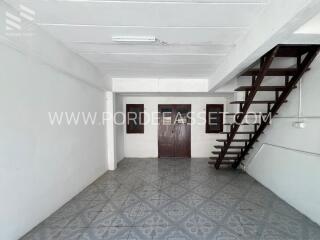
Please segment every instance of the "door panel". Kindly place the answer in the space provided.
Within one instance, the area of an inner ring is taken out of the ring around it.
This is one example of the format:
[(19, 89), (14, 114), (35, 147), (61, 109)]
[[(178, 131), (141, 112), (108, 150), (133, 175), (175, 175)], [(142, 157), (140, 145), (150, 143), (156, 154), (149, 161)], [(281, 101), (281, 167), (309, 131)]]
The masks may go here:
[(159, 105), (158, 110), (160, 116), (159, 117), (158, 138), (158, 153), (159, 157), (174, 157), (174, 128), (173, 121), (174, 113), (174, 109), (172, 105)]
[(191, 118), (191, 105), (176, 105), (175, 110), (175, 132), (175, 157), (190, 157), (191, 155), (191, 124), (190, 126), (191, 121), (190, 116)]
[[(191, 105), (159, 105), (159, 111), (160, 115), (159, 120), (158, 143), (158, 147), (159, 157), (191, 157), (191, 118)], [(168, 118), (170, 114), (171, 118)]]

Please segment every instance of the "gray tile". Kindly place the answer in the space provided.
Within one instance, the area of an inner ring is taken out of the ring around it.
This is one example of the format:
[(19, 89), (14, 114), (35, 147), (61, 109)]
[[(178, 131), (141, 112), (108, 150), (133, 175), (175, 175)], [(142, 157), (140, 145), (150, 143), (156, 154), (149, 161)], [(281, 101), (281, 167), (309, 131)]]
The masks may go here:
[(218, 240), (267, 240), (289, 240), (320, 240), (320, 227), (283, 201), (248, 175), (241, 172), (227, 169), (217, 171), (207, 166), (207, 159), (126, 159), (121, 161), (117, 170), (108, 172), (102, 176), (23, 237), (22, 240), (105, 240), (109, 239), (124, 240), (140, 240), (144, 239), (165, 240), (199, 239)]
[(180, 198), (180, 202), (181, 201), (190, 207), (190, 208), (194, 208), (198, 209), (200, 205), (206, 201), (207, 201), (207, 198), (201, 196), (192, 192), (190, 192)]
[(274, 211), (282, 215), (282, 214), (287, 216), (291, 218), (293, 218), (298, 220), (302, 220), (306, 217), (304, 215), (299, 212), (291, 206), (287, 204), (287, 203), (280, 199), (277, 199), (273, 202), (272, 207), (273, 211)]
[(212, 232), (217, 228), (217, 224), (215, 223), (211, 220), (197, 213), (193, 213), (195, 214), (190, 214), (187, 218), (183, 220), (182, 227), (186, 233), (187, 232), (191, 237), (192, 235), (192, 239), (208, 239)]
[(298, 221), (292, 218), (274, 212), (270, 214), (268, 221), (270, 226), (289, 235), (296, 236), (299, 238), (302, 238), (303, 234), (303, 225)]
[(297, 240), (301, 238), (296, 238), (292, 236), (287, 235), (275, 229), (268, 227), (263, 230), (262, 235), (260, 239), (263, 240)]
[(228, 193), (227, 193), (220, 191), (213, 195), (213, 197), (211, 199), (229, 208), (232, 207), (241, 201), (241, 198), (233, 195), (231, 195)]
[(170, 229), (171, 227), (167, 225), (154, 225), (156, 226), (151, 226), (137, 227), (132, 229), (130, 239), (155, 239), (160, 238), (163, 236), (165, 236)]
[(84, 230), (82, 235), (79, 238), (79, 240), (102, 240), (106, 239), (105, 235), (106, 236), (109, 229), (109, 227), (91, 227), (93, 228), (88, 228)]
[(307, 234), (306, 239), (311, 240), (319, 240), (320, 238), (320, 229), (318, 225), (314, 223), (309, 223), (307, 227)]
[(200, 195), (200, 196), (208, 198), (212, 196), (216, 191), (216, 190), (209, 186), (203, 185), (201, 184), (198, 186), (191, 190), (196, 194)]
[(21, 240), (42, 240), (44, 239), (49, 240), (53, 240), (58, 239), (58, 237), (60, 234), (62, 230), (61, 228), (54, 228), (42, 227), (38, 227), (27, 233), (23, 238), (22, 236)]
[(187, 190), (184, 188), (178, 185), (173, 185), (163, 190), (162, 192), (171, 197), (177, 199), (181, 197), (187, 193)]
[[(220, 227), (214, 234), (212, 238), (210, 239), (215, 240), (241, 240), (243, 239), (239, 237), (239, 236), (235, 234), (231, 231), (226, 229), (227, 228)], [(248, 238), (247, 240), (249, 240)]]
[(184, 204), (178, 201), (174, 201), (170, 203), (163, 208), (163, 213), (166, 217), (175, 222), (177, 222), (179, 221), (191, 212), (192, 210)]
[(58, 237), (58, 239), (78, 240), (83, 234), (86, 229), (87, 228), (64, 228), (60, 233)]
[(242, 237), (248, 239), (258, 239), (259, 237), (259, 228), (261, 228), (261, 225), (254, 220), (239, 214), (235, 213), (234, 213), (232, 214), (231, 214), (226, 222), (226, 228), (230, 229), (231, 230), (240, 237)]
[(260, 221), (264, 219), (266, 215), (267, 211), (268, 210), (264, 208), (257, 204), (252, 203), (245, 200), (243, 200), (238, 204), (236, 208), (239, 213), (245, 216), (250, 217), (256, 220)]
[(158, 237), (152, 239), (159, 240), (192, 240), (192, 237), (188, 235), (188, 234), (181, 230), (176, 228), (171, 228), (165, 235)]
[(156, 193), (160, 191), (155, 187), (151, 185), (147, 185), (140, 187), (135, 190), (135, 194), (142, 198), (146, 198), (151, 197), (151, 196), (156, 194)]
[(200, 208), (201, 213), (205, 215), (212, 220), (216, 222), (221, 222), (225, 217), (228, 211), (228, 209), (222, 205), (213, 201), (206, 201)]

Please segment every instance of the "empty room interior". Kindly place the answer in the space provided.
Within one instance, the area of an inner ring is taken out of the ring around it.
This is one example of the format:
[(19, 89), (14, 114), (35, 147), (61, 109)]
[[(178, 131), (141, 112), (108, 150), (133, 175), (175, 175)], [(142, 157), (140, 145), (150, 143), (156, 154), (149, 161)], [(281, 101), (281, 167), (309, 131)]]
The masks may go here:
[(0, 0), (0, 240), (261, 240), (320, 240), (320, 0)]

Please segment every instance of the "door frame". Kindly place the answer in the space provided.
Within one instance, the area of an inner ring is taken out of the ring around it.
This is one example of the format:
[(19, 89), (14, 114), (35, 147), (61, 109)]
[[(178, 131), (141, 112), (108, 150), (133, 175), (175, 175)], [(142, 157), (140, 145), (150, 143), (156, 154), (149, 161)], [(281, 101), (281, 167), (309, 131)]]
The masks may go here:
[[(176, 156), (170, 157), (161, 157), (160, 154), (160, 146), (159, 142), (160, 133), (159, 135), (160, 129), (160, 122), (162, 118), (160, 118), (161, 108), (162, 107), (172, 107), (174, 117), (176, 117), (177, 111), (177, 107), (185, 106), (188, 110), (190, 113), (192, 109), (192, 105), (190, 104), (158, 104), (158, 112), (159, 116), (158, 121), (158, 138), (157, 136), (158, 142), (158, 158), (191, 158), (191, 124), (188, 124), (190, 133), (188, 135), (188, 142), (189, 142), (188, 146), (187, 155), (182, 157), (174, 157)], [(176, 140), (176, 134), (174, 137), (174, 143)], [(174, 145), (174, 153), (175, 151), (175, 143)], [(174, 125), (174, 129), (175, 127), (177, 125)]]

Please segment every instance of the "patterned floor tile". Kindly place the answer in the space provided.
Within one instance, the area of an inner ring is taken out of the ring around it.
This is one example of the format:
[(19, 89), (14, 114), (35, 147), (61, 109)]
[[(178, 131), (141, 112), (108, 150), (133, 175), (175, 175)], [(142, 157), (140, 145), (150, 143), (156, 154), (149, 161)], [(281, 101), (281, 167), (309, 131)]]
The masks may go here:
[(179, 182), (179, 186), (180, 186), (188, 190), (191, 190), (196, 187), (200, 185), (202, 183), (199, 183), (199, 182), (195, 180), (192, 180), (189, 178), (184, 181)]
[(156, 193), (160, 191), (155, 187), (151, 185), (145, 185), (147, 186), (143, 186), (137, 189), (136, 188), (135, 194), (139, 196), (139, 197), (143, 199), (146, 198), (151, 197), (151, 196), (156, 194)]
[(244, 188), (235, 187), (234, 185), (228, 184), (226, 185), (222, 188), (221, 192), (228, 194), (230, 196), (241, 198), (244, 196), (248, 189)]
[(133, 228), (131, 234), (137, 238), (134, 239), (153, 239), (160, 238), (166, 234), (170, 229), (172, 227), (165, 225), (159, 225), (157, 226), (151, 226), (139, 227)]
[(141, 203), (141, 199), (134, 193), (130, 193), (127, 197), (123, 202), (123, 203), (120, 208), (121, 209), (125, 209), (136, 205), (140, 203)]
[(320, 229), (318, 225), (314, 223), (309, 223), (307, 227), (307, 234), (306, 239), (311, 240), (319, 240), (320, 238)]
[(212, 198), (211, 199), (229, 208), (232, 207), (241, 201), (241, 198), (239, 197), (234, 196), (224, 192), (219, 192), (215, 194), (214, 194)]
[(228, 211), (228, 209), (222, 205), (217, 203), (213, 201), (206, 201), (200, 208), (201, 213), (205, 215), (209, 218), (216, 222), (221, 222), (224, 218), (226, 215)]
[(171, 197), (175, 199), (177, 199), (181, 197), (187, 193), (187, 190), (184, 188), (178, 185), (175, 185), (171, 186), (163, 190), (162, 192)]
[(155, 187), (160, 190), (163, 189), (167, 188), (168, 187), (172, 184), (171, 182), (164, 178), (159, 178), (159, 179), (152, 181), (151, 184)]
[[(215, 240), (245, 240), (239, 237), (239, 236), (228, 230), (222, 227), (220, 227), (214, 234), (212, 238), (210, 239)], [(246, 239), (249, 240), (249, 239), (250, 238)], [(253, 238), (252, 240), (254, 240)]]
[(194, 192), (196, 194), (200, 195), (200, 196), (208, 198), (212, 196), (216, 191), (216, 190), (209, 186), (202, 185), (200, 184), (199, 186), (193, 189), (192, 188), (192, 192)]
[(105, 237), (108, 231), (109, 227), (91, 227), (93, 228), (88, 228), (84, 230), (82, 234), (79, 238), (79, 240), (104, 240), (107, 238)]
[(232, 214), (231, 214), (226, 222), (226, 228), (230, 229), (234, 232), (240, 237), (242, 237), (248, 239), (258, 239), (259, 237), (259, 228), (261, 228), (261, 225), (254, 220), (251, 219), (242, 215), (236, 213)]
[(90, 225), (89, 227), (92, 228), (106, 228), (112, 226), (112, 223), (116, 215), (114, 214), (109, 215), (105, 215), (105, 213), (101, 213), (96, 217)]
[(260, 205), (261, 207), (270, 208), (271, 205), (274, 200), (274, 198), (270, 197), (270, 195), (269, 194), (265, 194), (253, 191), (250, 191), (245, 197), (247, 200), (253, 203)]
[(267, 227), (267, 228), (263, 230), (262, 235), (260, 239), (261, 240), (297, 240), (301, 238), (296, 238), (292, 236), (287, 235), (279, 231), (269, 227)]
[(164, 215), (173, 221), (177, 222), (178, 221), (180, 220), (190, 213), (190, 208), (180, 202), (176, 201), (174, 201), (164, 207), (163, 212)]
[(320, 227), (294, 209), (248, 175), (241, 172), (227, 169), (216, 170), (207, 166), (207, 159), (138, 159), (130, 158), (120, 162), (117, 170), (108, 172), (98, 179), (22, 238), (24, 240), (137, 240), (236, 240), (320, 240)]
[(82, 236), (84, 232), (87, 228), (64, 228), (60, 233), (58, 237), (58, 239), (77, 240)]
[(180, 198), (180, 202), (181, 201), (187, 205), (191, 208), (196, 208), (196, 210), (199, 206), (200, 205), (206, 201), (207, 201), (207, 198), (201, 196), (192, 192), (190, 192)]
[(217, 225), (212, 221), (205, 217), (201, 215), (196, 213), (194, 215), (192, 212), (192, 214), (187, 217), (187, 218), (183, 220), (182, 226), (186, 233), (187, 232), (194, 239), (207, 239), (211, 234), (217, 227)]
[(296, 236), (299, 238), (302, 238), (303, 234), (303, 227), (302, 223), (296, 220), (281, 214), (275, 213), (271, 213), (268, 220), (270, 226), (289, 235)]
[(42, 227), (33, 230), (23, 237), (22, 236), (21, 240), (45, 240), (43, 239), (50, 240), (56, 240), (60, 234), (62, 230), (61, 228), (54, 228)]
[(181, 230), (174, 228), (170, 229), (165, 235), (158, 237), (152, 238), (155, 240), (192, 240), (192, 237), (190, 236), (186, 233)]
[(117, 208), (115, 204), (111, 201), (109, 201), (106, 203), (105, 204), (101, 210), (101, 212), (104, 212), (106, 214), (111, 214), (117, 211), (120, 208)]
[(300, 213), (295, 209), (291, 206), (286, 203), (282, 200), (280, 199), (278, 199), (274, 201), (272, 205), (272, 209), (276, 212), (282, 215), (282, 214), (294, 219), (301, 220), (305, 218), (305, 216), (304, 215)]
[(160, 210), (161, 209), (166, 205), (172, 201), (175, 200), (170, 197), (162, 192), (159, 192), (149, 198), (143, 200), (146, 202), (150, 205), (156, 210)]
[(250, 217), (259, 221), (263, 220), (265, 218), (267, 211), (268, 210), (256, 204), (255, 204), (245, 200), (238, 204), (236, 208), (239, 213), (246, 216)]
[(63, 228), (75, 218), (78, 214), (77, 212), (77, 214), (65, 217), (61, 216), (62, 217), (52, 217), (52, 216), (48, 218), (43, 222), (40, 224), (45, 227), (56, 228)]
[(153, 212), (154, 212), (152, 207), (147, 203), (146, 202), (142, 202), (140, 205), (139, 209), (136, 216), (134, 223), (135, 221), (135, 223), (141, 221), (147, 217), (153, 214)]
[[(137, 203), (129, 207), (122, 211), (121, 210), (121, 214), (118, 215), (119, 219), (121, 219), (121, 224), (123, 224), (124, 218), (121, 216), (123, 216), (128, 220), (128, 224), (131, 223), (134, 223), (138, 214), (140, 210), (141, 203)], [(122, 226), (128, 226), (126, 225), (119, 225)], [(129, 224), (131, 225), (133, 224)]]

